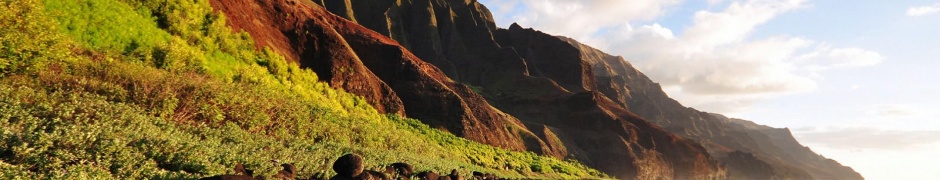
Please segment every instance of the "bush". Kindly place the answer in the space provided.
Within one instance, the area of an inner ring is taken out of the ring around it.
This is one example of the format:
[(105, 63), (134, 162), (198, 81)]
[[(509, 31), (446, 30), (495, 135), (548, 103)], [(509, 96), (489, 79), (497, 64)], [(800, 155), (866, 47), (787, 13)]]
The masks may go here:
[(68, 60), (68, 47), (63, 41), (66, 39), (61, 35), (49, 29), (56, 29), (54, 21), (49, 18), (45, 17), (42, 11), (43, 7), (35, 0), (2, 0), (0, 3), (0, 13), (0, 29), (0, 76), (12, 73), (20, 73), (41, 68), (49, 61), (56, 60)]
[(64, 33), (71, 37), (84, 46), (95, 50), (126, 54), (137, 51), (148, 51), (168, 41), (171, 35), (157, 28), (155, 21), (143, 11), (139, 12), (129, 5), (111, 0), (72, 0), (66, 1), (49, 0), (43, 1), (47, 14), (56, 20)]

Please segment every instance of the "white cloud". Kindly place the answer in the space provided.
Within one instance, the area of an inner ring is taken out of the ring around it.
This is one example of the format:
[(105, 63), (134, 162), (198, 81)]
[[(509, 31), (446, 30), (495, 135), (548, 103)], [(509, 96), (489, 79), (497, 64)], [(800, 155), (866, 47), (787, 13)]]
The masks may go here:
[(721, 3), (725, 1), (723, 0), (706, 0), (706, 2), (710, 5), (716, 5)]
[(940, 142), (940, 131), (914, 131), (892, 130), (863, 127), (849, 127), (835, 128), (832, 127), (828, 128), (816, 128), (806, 131), (796, 131), (795, 135), (800, 141), (808, 144), (819, 145), (829, 148), (851, 150), (875, 149), (888, 150), (901, 150), (921, 147), (935, 143)]
[(688, 43), (695, 43), (699, 46), (709, 47), (731, 43), (741, 42), (745, 38), (751, 34), (755, 26), (762, 24), (782, 13), (804, 6), (804, 0), (755, 0), (744, 2), (735, 2), (729, 5), (724, 11), (720, 12), (699, 11), (695, 13), (694, 20), (695, 24), (691, 27), (685, 30), (686, 36)]
[(935, 5), (913, 7), (909, 8), (906, 13), (907, 16), (912, 16), (912, 17), (929, 15), (933, 14), (940, 13), (940, 4), (933, 4)]
[(672, 31), (656, 24), (634, 28), (628, 25), (621, 25), (618, 34), (585, 40), (592, 44), (600, 44), (602, 49), (606, 49), (615, 54), (622, 54), (653, 79), (668, 87), (670, 95), (687, 105), (708, 111), (730, 114), (748, 111), (752, 105), (778, 96), (815, 90), (820, 77), (819, 72), (830, 69), (876, 65), (885, 59), (879, 53), (858, 48), (834, 48), (825, 43), (802, 38), (785, 36), (773, 36), (761, 39), (751, 39), (751, 35), (758, 26), (781, 14), (807, 6), (803, 0), (762, 1), (733, 2), (724, 10), (720, 12), (699, 11), (695, 15), (693, 25), (685, 29), (683, 35), (677, 37), (670, 33), (659, 33)]
[(629, 25), (621, 25), (614, 29), (619, 31), (615, 34), (608, 34), (584, 40), (590, 44), (595, 44), (615, 54), (621, 54), (625, 56), (646, 74), (669, 89), (668, 93), (685, 104), (707, 111), (731, 114), (746, 111), (754, 104), (781, 95), (816, 90), (819, 71), (836, 68), (867, 66), (875, 65), (885, 59), (879, 53), (857, 48), (834, 48), (824, 43), (802, 38), (783, 36), (776, 36), (760, 39), (750, 39), (753, 31), (760, 25), (783, 13), (795, 10), (806, 6), (803, 0), (759, 1), (733, 2), (723, 11), (719, 12), (702, 11), (695, 13), (694, 24), (683, 31), (683, 35), (677, 37), (668, 29), (656, 24), (634, 28)]
[(871, 116), (886, 117), (892, 118), (912, 116), (915, 115), (922, 114), (924, 110), (915, 106), (910, 105), (898, 104), (887, 104), (885, 105), (877, 105), (873, 107), (866, 111), (866, 114)]
[(511, 19), (497, 19), (503, 23), (509, 23), (506, 21), (513, 21), (527, 27), (535, 27), (539, 30), (552, 34), (569, 36), (575, 38), (585, 38), (605, 27), (611, 26), (627, 22), (641, 20), (649, 20), (661, 16), (667, 7), (679, 4), (682, 0), (580, 0), (576, 1), (566, 0), (490, 0), (484, 3), (491, 3), (500, 6), (497, 11), (508, 11), (515, 10), (522, 6), (527, 11), (519, 12), (512, 12)]
[(808, 70), (815, 71), (826, 70), (836, 68), (857, 67), (872, 66), (878, 64), (886, 58), (877, 52), (865, 50), (860, 48), (833, 48), (827, 44), (823, 44), (818, 46), (814, 52), (804, 54), (796, 58), (799, 62), (806, 63), (806, 67)]

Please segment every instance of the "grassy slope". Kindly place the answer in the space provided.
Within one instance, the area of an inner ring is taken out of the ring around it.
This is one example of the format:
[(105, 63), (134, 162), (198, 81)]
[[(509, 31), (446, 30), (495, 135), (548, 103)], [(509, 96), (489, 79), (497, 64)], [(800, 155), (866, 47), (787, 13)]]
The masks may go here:
[(187, 179), (227, 173), (233, 164), (242, 163), (262, 174), (270, 175), (279, 169), (270, 160), (293, 163), (299, 167), (301, 178), (320, 171), (332, 174), (329, 168), (334, 159), (345, 153), (356, 152), (365, 155), (367, 167), (375, 168), (382, 164), (401, 161), (412, 163), (420, 170), (432, 169), (439, 172), (458, 167), (465, 174), (473, 170), (497, 173), (506, 177), (531, 177), (552, 178), (595, 177), (604, 175), (577, 163), (537, 156), (531, 153), (512, 152), (469, 141), (428, 127), (415, 120), (379, 114), (360, 98), (320, 83), (313, 72), (299, 68), (267, 50), (256, 51), (246, 33), (234, 33), (225, 26), (225, 19), (212, 11), (206, 1), (177, 0), (76, 0), (72, 1), (0, 0), (0, 49), (0, 175), (0, 179), (93, 179), (106, 178), (129, 179)]

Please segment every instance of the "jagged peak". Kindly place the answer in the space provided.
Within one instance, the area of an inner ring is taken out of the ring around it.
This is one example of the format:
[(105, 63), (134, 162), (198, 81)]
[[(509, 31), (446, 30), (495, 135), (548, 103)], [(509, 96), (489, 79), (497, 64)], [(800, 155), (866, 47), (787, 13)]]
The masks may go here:
[(524, 29), (517, 23), (515, 22), (511, 24), (509, 28), (510, 30), (517, 29)]

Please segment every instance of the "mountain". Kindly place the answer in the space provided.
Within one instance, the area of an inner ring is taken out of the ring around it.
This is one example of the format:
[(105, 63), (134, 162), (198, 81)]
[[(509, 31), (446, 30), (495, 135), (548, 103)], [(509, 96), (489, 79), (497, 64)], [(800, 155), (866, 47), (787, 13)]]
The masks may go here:
[[(700, 145), (676, 136), (636, 116), (595, 91), (591, 68), (577, 56), (577, 49), (553, 36), (532, 30), (518, 28), (503, 30), (496, 28), (488, 10), (478, 3), (467, 1), (373, 1), (340, 5), (335, 4), (343, 1), (320, 2), (330, 9), (342, 9), (338, 13), (389, 37), (396, 38), (398, 42), (441, 69), (446, 74), (457, 81), (475, 86), (478, 92), (493, 96), (487, 98), (489, 103), (523, 121), (526, 128), (536, 133), (539, 140), (548, 144), (547, 148), (527, 148), (535, 152), (560, 158), (573, 158), (617, 177), (646, 179), (651, 178), (707, 179), (722, 177), (724, 172)], [(558, 52), (554, 54), (533, 54), (538, 51)], [(376, 65), (371, 71), (386, 71)], [(375, 54), (370, 51), (357, 51), (361, 54)], [(553, 43), (543, 46), (539, 46), (544, 42)], [(515, 43), (514, 47), (502, 43)]]
[[(325, 6), (334, 13), (393, 39), (421, 59), (439, 67), (444, 74), (456, 81), (472, 85), (495, 107), (517, 118), (549, 146), (548, 151), (534, 151), (560, 158), (573, 158), (621, 178), (647, 178), (649, 173), (680, 179), (719, 177), (726, 172), (730, 179), (750, 179), (756, 177), (769, 177), (780, 179), (863, 179), (857, 172), (834, 161), (820, 156), (796, 141), (788, 129), (771, 128), (686, 107), (667, 96), (659, 85), (651, 80), (621, 57), (613, 56), (567, 38), (550, 35), (514, 24), (507, 29), (497, 28), (487, 7), (474, 0), (408, 0), (338, 1), (322, 0), (314, 2)], [(644, 166), (657, 161), (671, 162), (674, 166), (666, 172), (651, 172)], [(655, 158), (641, 155), (651, 151)], [(715, 161), (720, 161), (726, 169), (715, 165)], [(614, 161), (610, 157), (624, 157)], [(608, 147), (596, 147), (606, 143)]]
[[(432, 2), (401, 5), (402, 18), (370, 17), (368, 12), (360, 13), (358, 8), (375, 9), (380, 5), (398, 5), (402, 2), (391, 3), (371, 2), (361, 4), (341, 5), (326, 3), (326, 6), (363, 24), (368, 20), (384, 20), (391, 23), (368, 23), (375, 25), (388, 24), (388, 29), (384, 35), (327, 12), (325, 8), (303, 1), (210, 1), (214, 8), (226, 15), (230, 26), (237, 30), (243, 30), (254, 38), (259, 48), (270, 48), (306, 68), (312, 69), (331, 85), (365, 97), (369, 103), (393, 113), (402, 106), (404, 115), (472, 140), (514, 150), (527, 150), (560, 158), (570, 157), (615, 176), (625, 178), (642, 178), (715, 179), (723, 176), (724, 172), (700, 145), (672, 134), (627, 111), (593, 90), (592, 74), (587, 64), (570, 55), (553, 61), (570, 64), (555, 65), (550, 61), (536, 61), (530, 66), (516, 49), (503, 47), (497, 42), (491, 17), (472, 19), (479, 16), (461, 16), (456, 13), (489, 14), (479, 3), (459, 2), (435, 5), (461, 12), (438, 11), (455, 19), (434, 21), (453, 30), (477, 29), (466, 38), (454, 36), (440, 38), (449, 41), (438, 41), (424, 36), (433, 36), (438, 29), (412, 33), (394, 29), (402, 26), (425, 27), (423, 23), (405, 24), (393, 22), (402, 19), (422, 19), (421, 15), (408, 16), (416, 6), (424, 5), (428, 16), (423, 20), (430, 20)], [(426, 63), (418, 56), (440, 54), (444, 49), (433, 49), (444, 43), (461, 45), (447, 50), (468, 52), (453, 58), (465, 60), (455, 62), (450, 70), (439, 70), (436, 65), (449, 62), (446, 57)], [(571, 53), (577, 50), (566, 43), (544, 33), (529, 30), (503, 33), (522, 33), (539, 41), (552, 40), (555, 46), (568, 47)], [(476, 92), (505, 91), (504, 101), (491, 101)], [(427, 51), (416, 50), (416, 57), (406, 47), (426, 47)], [(394, 41), (388, 37), (410, 38), (414, 41)], [(571, 70), (564, 66), (573, 64), (583, 68)], [(491, 59), (487, 62), (475, 63), (473, 59)], [(460, 73), (468, 73), (465, 77), (450, 79)], [(496, 109), (507, 105), (518, 108)], [(530, 43), (519, 38), (515, 43)], [(463, 84), (488, 85), (471, 87)], [(538, 71), (537, 75), (530, 75), (529, 71)], [(401, 105), (395, 104), (395, 99), (401, 100)], [(445, 21), (455, 22), (447, 26)], [(345, 3), (349, 1), (328, 1)]]

